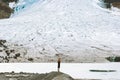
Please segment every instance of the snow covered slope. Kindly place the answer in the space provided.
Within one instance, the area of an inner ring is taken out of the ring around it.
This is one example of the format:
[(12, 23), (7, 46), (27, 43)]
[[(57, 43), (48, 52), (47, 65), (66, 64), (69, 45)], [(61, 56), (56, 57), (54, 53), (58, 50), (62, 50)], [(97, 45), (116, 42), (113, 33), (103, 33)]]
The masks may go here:
[(80, 57), (84, 59), (89, 57), (91, 59), (90, 60), (96, 57), (100, 57), (113, 56), (120, 55), (118, 52), (120, 51), (120, 16), (118, 15), (113, 14), (109, 11), (96, 6), (96, 1), (94, 0), (44, 0), (40, 0), (38, 1), (27, 8), (19, 12), (18, 15), (13, 15), (15, 16), (9, 19), (0, 20), (0, 39), (4, 39), (12, 43), (17, 44), (23, 44), (25, 48), (26, 47), (27, 51), (27, 55), (25, 56), (40, 57), (41, 55), (54, 56), (60, 53), (65, 55), (74, 57), (79, 59)]
[(16, 15), (24, 9), (26, 9), (30, 8), (31, 4), (32, 6), (33, 4), (39, 2), (37, 1), (41, 2), (39, 1), (43, 2), (45, 0), (19, 0), (18, 3), (15, 4), (14, 9), (14, 15), (12, 15), (12, 16)]

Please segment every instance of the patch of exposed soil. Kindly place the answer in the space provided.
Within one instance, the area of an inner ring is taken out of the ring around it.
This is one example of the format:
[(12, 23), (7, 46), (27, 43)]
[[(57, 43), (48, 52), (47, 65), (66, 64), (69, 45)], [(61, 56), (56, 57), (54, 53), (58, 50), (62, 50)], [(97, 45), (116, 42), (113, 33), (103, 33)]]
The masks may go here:
[(35, 73), (37, 74), (31, 73), (25, 73), (21, 72), (23, 73), (0, 73), (0, 80), (74, 80), (72, 77), (64, 73), (60, 72), (52, 72), (44, 74), (39, 74)]
[(19, 0), (0, 0), (0, 19), (7, 18), (11, 17), (9, 16), (15, 11), (9, 7), (9, 3), (12, 2), (17, 2)]

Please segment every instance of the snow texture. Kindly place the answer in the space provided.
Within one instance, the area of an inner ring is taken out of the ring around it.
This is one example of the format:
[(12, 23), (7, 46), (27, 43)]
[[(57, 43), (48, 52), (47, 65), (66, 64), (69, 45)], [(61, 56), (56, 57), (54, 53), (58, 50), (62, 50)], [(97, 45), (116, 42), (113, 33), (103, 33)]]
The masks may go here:
[(19, 44), (23, 44), (26, 48), (28, 51), (28, 56), (36, 57), (40, 56), (40, 53), (48, 54), (48, 55), (52, 56), (55, 54), (61, 53), (75, 56), (78, 55), (86, 57), (87, 56), (98, 56), (103, 57), (107, 55), (111, 56), (116, 55), (120, 55), (118, 52), (120, 51), (120, 16), (112, 13), (113, 11), (112, 11), (99, 7), (96, 0), (20, 0), (15, 8), (16, 10), (13, 16), (9, 19), (1, 19), (0, 22), (0, 39), (4, 39), (12, 43)]

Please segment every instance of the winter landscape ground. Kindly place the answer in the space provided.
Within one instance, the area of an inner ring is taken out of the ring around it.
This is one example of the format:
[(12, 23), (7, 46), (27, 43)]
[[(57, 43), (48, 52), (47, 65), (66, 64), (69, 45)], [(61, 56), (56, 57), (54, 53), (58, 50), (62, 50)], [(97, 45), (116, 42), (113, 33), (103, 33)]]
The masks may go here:
[(111, 57), (115, 58), (116, 56), (120, 57), (120, 11), (117, 7), (113, 7), (110, 9), (106, 9), (99, 6), (101, 2), (97, 0), (64, 0), (19, 0), (19, 2), (15, 4), (16, 3), (11, 3), (10, 6), (13, 7), (13, 5), (15, 10), (14, 12), (9, 19), (0, 19), (0, 55), (1, 62), (55, 62), (59, 56), (60, 57), (61, 57), (63, 62), (110, 62), (105, 58), (110, 57)]
[[(63, 63), (62, 62), (60, 71), (63, 73), (69, 74), (69, 77), (70, 75), (73, 79), (84, 80), (120, 80), (120, 66), (119, 68), (120, 64), (118, 63)], [(57, 63), (10, 63), (12, 64), (8, 63), (1, 63), (0, 66), (0, 73), (5, 72), (3, 73), (8, 72), (10, 73), (10, 75), (16, 76), (10, 72), (14, 71), (16, 73), (21, 73), (20, 76), (20, 78), (22, 74), (24, 76), (23, 72), (28, 73), (37, 73), (42, 74), (49, 73), (54, 71), (55, 72), (57, 71)], [(31, 78), (30, 77), (29, 79), (27, 75), (27, 79), (20, 79), (18, 80), (28, 80), (28, 79), (31, 80), (42, 80), (40, 75), (35, 79), (35, 77)], [(63, 78), (65, 77), (58, 75), (59, 73), (55, 73), (53, 78), (54, 78), (55, 78), (57, 74), (59, 78), (60, 77)], [(71, 80), (71, 78), (69, 78), (66, 76), (68, 79), (61, 79), (60, 80)], [(46, 75), (47, 80), (52, 80), (50, 79), (50, 75), (49, 78), (48, 79)], [(1, 80), (1, 74), (0, 76), (0, 80)], [(59, 80), (59, 79), (54, 79), (57, 80)], [(95, 71), (92, 70), (97, 70)], [(45, 78), (44, 76), (43, 78)], [(51, 79), (53, 80), (55, 80), (53, 79)], [(52, 75), (51, 76), (52, 78)]]
[[(119, 0), (114, 0), (116, 2), (108, 2), (113, 0), (104, 0), (105, 2), (104, 4), (102, 0), (18, 0), (0, 0), (0, 19), (0, 35), (0, 80), (60, 80), (116, 80), (120, 80), (120, 62), (120, 17)], [(57, 63), (47, 63), (50, 62), (56, 62), (59, 56), (61, 58), (62, 62), (60, 70), (61, 72), (57, 72)], [(46, 63), (34, 63), (36, 62), (48, 62)], [(2, 19), (6, 17), (8, 19)], [(2, 3), (5, 1), (7, 3)], [(8, 13), (8, 9), (10, 12)]]

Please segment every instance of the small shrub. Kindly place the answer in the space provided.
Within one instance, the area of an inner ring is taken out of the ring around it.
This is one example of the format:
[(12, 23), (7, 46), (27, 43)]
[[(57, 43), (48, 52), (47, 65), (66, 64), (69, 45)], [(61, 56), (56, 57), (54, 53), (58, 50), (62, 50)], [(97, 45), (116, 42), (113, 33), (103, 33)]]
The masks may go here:
[(16, 72), (13, 71), (10, 73), (14, 74)]
[(13, 49), (9, 51), (12, 53), (16, 51)]
[(6, 50), (5, 52), (7, 55), (8, 57), (10, 54), (9, 50)]
[(14, 55), (17, 57), (20, 57), (20, 53), (18, 53)]
[(3, 50), (0, 50), (0, 52), (3, 52)]
[(20, 53), (16, 53), (18, 54), (15, 54), (14, 58), (17, 59), (19, 56), (20, 58)]
[(6, 40), (0, 40), (0, 45), (4, 45), (2, 44), (6, 43)]
[(33, 61), (33, 58), (28, 58), (29, 61)]
[(111, 62), (120, 62), (120, 56), (115, 56), (117, 57), (106, 57), (108, 58), (105, 58)]

